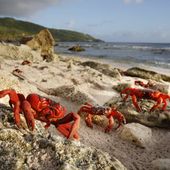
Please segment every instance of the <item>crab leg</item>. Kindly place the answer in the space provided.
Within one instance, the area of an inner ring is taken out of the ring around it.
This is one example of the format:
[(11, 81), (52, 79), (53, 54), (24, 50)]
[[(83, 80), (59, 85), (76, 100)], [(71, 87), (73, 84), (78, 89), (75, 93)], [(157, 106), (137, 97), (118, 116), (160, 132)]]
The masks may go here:
[(89, 114), (88, 114), (85, 119), (86, 125), (91, 128), (93, 128), (92, 119), (93, 115)]
[(14, 106), (13, 108), (14, 114), (15, 122), (18, 127), (20, 127), (20, 113), (19, 115), (20, 109), (20, 102), (17, 94), (15, 90), (11, 89), (8, 89), (0, 91), (0, 98), (5, 97), (7, 95), (8, 95), (10, 99), (9, 102), (9, 103), (11, 107)]
[(141, 108), (139, 106), (137, 102), (137, 99), (135, 95), (132, 95), (132, 101), (137, 110), (137, 111), (141, 112)]
[[(124, 103), (126, 101), (130, 94), (127, 93), (128, 90), (129, 92), (129, 88), (127, 88), (123, 90), (120, 94), (121, 98), (122, 96)], [(125, 93), (125, 97), (123, 98), (123, 93), (124, 95)]]
[(126, 95), (123, 99), (124, 102), (128, 99), (129, 95), (127, 93)]
[(111, 114), (107, 117), (109, 121), (107, 128), (106, 126), (105, 132), (107, 133), (113, 128), (114, 122), (113, 116)]
[(89, 103), (88, 106), (82, 106), (78, 112), (79, 115), (81, 112), (86, 112), (86, 113), (90, 112), (91, 105), (90, 107)]
[(150, 109), (150, 113), (151, 112), (157, 108), (159, 107), (163, 100), (164, 99), (160, 98), (156, 101), (158, 102)]
[(164, 106), (163, 104), (162, 110), (165, 110), (167, 106), (167, 102), (166, 99), (163, 99)]
[[(66, 137), (68, 138), (70, 131), (70, 130), (72, 126), (70, 123), (66, 123), (68, 124), (63, 124), (58, 126), (57, 129), (60, 133), (61, 133)], [(79, 136), (77, 131), (73, 134), (73, 138), (77, 140), (79, 139)]]
[[(80, 120), (80, 116), (77, 114), (72, 112), (68, 114), (64, 117), (56, 121), (57, 122), (52, 121), (51, 123), (55, 125), (58, 130), (65, 136), (68, 138), (72, 137), (72, 136), (74, 137), (77, 133), (77, 129), (79, 128)], [(64, 125), (70, 123), (71, 121), (75, 121), (74, 122), (71, 126), (70, 129), (68, 129), (68, 125)], [(67, 133), (68, 131), (69, 130), (69, 133)]]
[(167, 101), (165, 100), (169, 99), (170, 101), (170, 96), (168, 95), (163, 95), (159, 96), (163, 99), (162, 103), (164, 103), (162, 109), (163, 110), (165, 110), (167, 106)]
[(91, 105), (87, 103), (85, 104), (87, 104), (85, 107), (85, 105), (81, 107), (79, 111), (78, 112), (79, 115), (82, 111), (83, 112), (88, 113), (85, 119), (86, 125), (91, 128), (93, 128), (92, 122), (92, 118), (93, 116), (94, 115), (90, 114), (92, 105)]
[(13, 109), (14, 111), (14, 116), (15, 122), (18, 127), (20, 127), (20, 113), (19, 115), (20, 109), (20, 102), (18, 102), (20, 101), (16, 102)]
[(32, 108), (30, 103), (26, 100), (24, 101), (23, 101), (21, 106), (23, 113), (24, 111), (24, 116), (26, 120), (28, 128), (33, 131), (35, 127), (34, 113), (33, 115), (34, 112)]

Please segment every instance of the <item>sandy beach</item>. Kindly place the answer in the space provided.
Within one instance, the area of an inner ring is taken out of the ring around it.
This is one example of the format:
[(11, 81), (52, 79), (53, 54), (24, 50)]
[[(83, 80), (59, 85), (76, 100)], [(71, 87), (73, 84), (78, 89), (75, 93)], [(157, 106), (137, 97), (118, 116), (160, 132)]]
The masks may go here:
[[(91, 61), (107, 64), (111, 62), (97, 59), (90, 60), (90, 58), (69, 56), (60, 54), (55, 56), (55, 60), (52, 62), (44, 62), (38, 53), (32, 54), (31, 65), (23, 65), (21, 64), (25, 59), (30, 60), (24, 52), (23, 52), (17, 56), (24, 56), (17, 59), (13, 57), (13, 53), (8, 50), (8, 54), (2, 51), (0, 47), (1, 64), (0, 62), (0, 81), (1, 79), (0, 88), (1, 90), (9, 88), (13, 88), (18, 92), (22, 93), (26, 96), (31, 93), (35, 93), (49, 98), (57, 102), (59, 102), (67, 108), (67, 112), (77, 112), (86, 99), (93, 104), (103, 105), (114, 97), (120, 98), (120, 94), (112, 88), (121, 83), (126, 83), (134, 85), (134, 80), (140, 80), (144, 82), (148, 81), (137, 77), (136, 78), (117, 74), (115, 78), (107, 75), (97, 70), (81, 64), (86, 61)], [(80, 142), (87, 146), (91, 147), (92, 146), (102, 150), (117, 158), (128, 170), (149, 170), (154, 169), (153, 161), (159, 159), (170, 159), (170, 129), (154, 127), (148, 127), (152, 133), (152, 138), (148, 142), (146, 147), (142, 148), (128, 141), (121, 138), (120, 135), (124, 127), (121, 127), (117, 130), (113, 129), (109, 134), (104, 132), (104, 125), (94, 124), (93, 129), (87, 127), (82, 117), (80, 127), (78, 131), (80, 136)], [(111, 63), (111, 67), (117, 68), (124, 71), (132, 66), (127, 65), (121, 65), (121, 63)], [(51, 95), (47, 93), (49, 89), (57, 90), (62, 86), (64, 93), (58, 93), (61, 95)], [(71, 87), (79, 94), (77, 99), (73, 98), (67, 89)], [(150, 70), (169, 75), (168, 70), (164, 70), (157, 68), (145, 68)], [(12, 74), (14, 69), (19, 69), (24, 78), (23, 80)], [(4, 104), (8, 104), (8, 97), (0, 98), (0, 102)], [(55, 129), (54, 127), (50, 127), (50, 132), (57, 135), (60, 135)], [(26, 50), (26, 46), (22, 46), (23, 50)], [(168, 82), (163, 82), (167, 85), (170, 85)]]

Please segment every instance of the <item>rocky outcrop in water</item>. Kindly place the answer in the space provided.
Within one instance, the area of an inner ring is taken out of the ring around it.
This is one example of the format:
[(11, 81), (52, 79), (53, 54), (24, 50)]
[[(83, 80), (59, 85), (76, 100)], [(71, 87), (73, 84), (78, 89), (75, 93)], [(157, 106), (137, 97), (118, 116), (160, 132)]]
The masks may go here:
[(79, 45), (78, 45), (71, 47), (67, 50), (77, 52), (85, 51), (85, 49)]

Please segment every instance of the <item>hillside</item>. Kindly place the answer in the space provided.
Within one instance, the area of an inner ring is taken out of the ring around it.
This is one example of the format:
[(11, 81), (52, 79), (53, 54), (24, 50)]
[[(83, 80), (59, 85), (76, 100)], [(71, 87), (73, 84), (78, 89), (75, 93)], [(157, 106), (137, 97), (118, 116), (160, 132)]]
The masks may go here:
[[(33, 35), (37, 33), (41, 30), (46, 28), (46, 27), (36, 24), (29, 22), (18, 20), (11, 18), (0, 18), (0, 40), (7, 41), (16, 41), (20, 39), (21, 37), (26, 36)], [(84, 34), (79, 32), (67, 30), (57, 29), (52, 29), (48, 28), (52, 34), (56, 42), (57, 41), (102, 41), (97, 39), (87, 34)]]

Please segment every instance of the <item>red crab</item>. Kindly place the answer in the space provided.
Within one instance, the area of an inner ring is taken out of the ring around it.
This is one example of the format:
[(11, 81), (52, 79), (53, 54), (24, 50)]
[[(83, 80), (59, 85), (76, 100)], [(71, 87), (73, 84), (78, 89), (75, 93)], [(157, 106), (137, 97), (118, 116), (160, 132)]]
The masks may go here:
[(109, 125), (105, 128), (105, 132), (108, 132), (113, 128), (114, 120), (113, 118), (116, 118), (118, 120), (119, 124), (117, 128), (119, 128), (121, 125), (126, 123), (125, 117), (124, 117), (122, 113), (121, 113), (115, 109), (110, 107), (98, 106), (94, 106), (88, 103), (86, 103), (79, 109), (78, 113), (79, 115), (82, 111), (83, 112), (87, 113), (87, 115), (85, 119), (86, 125), (91, 128), (93, 128), (92, 119), (93, 116), (96, 115), (103, 115), (107, 117), (109, 121), (108, 124)]
[(21, 64), (22, 65), (29, 65), (29, 67), (32, 63), (28, 60), (24, 60)]
[[(68, 138), (73, 137), (78, 140), (79, 136), (77, 130), (79, 126), (80, 121), (80, 117), (78, 114), (72, 113), (72, 112), (66, 115), (65, 116), (66, 109), (61, 105), (47, 98), (40, 96), (37, 94), (30, 94), (25, 98), (23, 94), (18, 93), (17, 94), (15, 90), (11, 89), (7, 89), (5, 90), (0, 91), (0, 98), (4, 97), (8, 95), (10, 100), (9, 101), (10, 106), (13, 108), (14, 116), (16, 125), (20, 128), (20, 113), (23, 112), (29, 129), (34, 131), (35, 125), (35, 119), (39, 120), (46, 123), (45, 128), (48, 128), (51, 124), (55, 125), (58, 130), (65, 136)], [(71, 121), (75, 122), (71, 125), (70, 123)]]
[(146, 84), (141, 81), (138, 80), (138, 81), (133, 82), (136, 84), (134, 85), (139, 85), (145, 88), (149, 88), (153, 87), (153, 84), (150, 82), (146, 83)]
[(148, 88), (150, 86), (148, 81), (148, 83), (146, 83), (146, 84), (141, 81), (135, 81), (134, 83), (135, 85), (139, 85), (143, 87)]
[(132, 101), (137, 110), (137, 111), (141, 112), (141, 108), (139, 106), (137, 102), (138, 99), (148, 99), (153, 100), (157, 102), (150, 110), (150, 112), (156, 109), (157, 108), (163, 103), (163, 105), (161, 109), (164, 110), (165, 110), (167, 106), (167, 101), (165, 100), (169, 99), (170, 101), (170, 96), (164, 93), (158, 92), (160, 91), (156, 91), (149, 89), (143, 89), (129, 88), (125, 88), (120, 94), (122, 98), (124, 93), (125, 95), (125, 96), (123, 100), (124, 100), (125, 102), (129, 95), (130, 96), (132, 97)]

